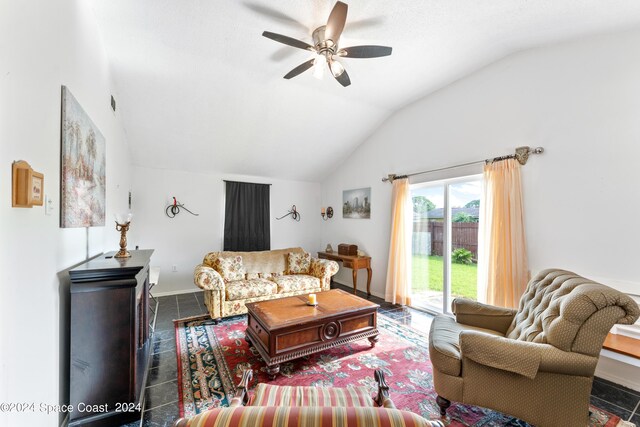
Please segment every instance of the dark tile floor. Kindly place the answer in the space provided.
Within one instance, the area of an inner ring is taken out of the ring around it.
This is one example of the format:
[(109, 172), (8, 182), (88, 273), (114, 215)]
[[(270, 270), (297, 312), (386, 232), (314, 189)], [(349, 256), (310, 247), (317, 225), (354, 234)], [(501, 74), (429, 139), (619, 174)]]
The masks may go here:
[[(170, 427), (179, 416), (178, 405), (177, 364), (173, 320), (207, 313), (202, 291), (173, 296), (159, 297), (159, 301), (155, 332), (153, 339), (153, 355), (146, 388), (146, 403), (142, 421), (129, 424), (121, 427), (143, 426), (148, 427)], [(640, 427), (640, 393), (596, 377), (593, 386), (591, 400), (592, 404), (619, 416), (624, 420), (628, 420)], [(379, 312), (399, 322), (428, 332), (433, 316), (427, 313), (406, 307), (394, 306), (372, 295), (371, 301), (380, 304)], [(366, 294), (359, 291), (359, 296), (366, 297)], [(345, 290), (350, 289), (337, 285)]]

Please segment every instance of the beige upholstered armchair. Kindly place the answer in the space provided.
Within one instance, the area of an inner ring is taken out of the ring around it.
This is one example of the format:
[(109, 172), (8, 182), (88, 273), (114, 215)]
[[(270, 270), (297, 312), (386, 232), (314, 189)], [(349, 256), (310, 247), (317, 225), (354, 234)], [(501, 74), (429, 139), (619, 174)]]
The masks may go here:
[(638, 319), (640, 312), (638, 305), (627, 295), (564, 270), (550, 269), (541, 272), (530, 281), (517, 310), (495, 307), (463, 299), (455, 299), (451, 305), (456, 319), (442, 315), (436, 317), (432, 323), (429, 341), (437, 401), (443, 417), (451, 401), (477, 405), (512, 415), (539, 427), (552, 426), (587, 426), (589, 401), (594, 372), (605, 337), (614, 324), (632, 324)]

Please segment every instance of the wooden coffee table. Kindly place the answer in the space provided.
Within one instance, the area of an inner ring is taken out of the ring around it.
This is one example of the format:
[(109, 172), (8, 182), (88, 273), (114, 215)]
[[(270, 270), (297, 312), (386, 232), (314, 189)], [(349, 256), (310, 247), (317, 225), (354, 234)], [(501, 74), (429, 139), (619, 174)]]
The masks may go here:
[(306, 305), (307, 295), (303, 295), (246, 304), (248, 311), (248, 325), (245, 338), (249, 344), (254, 346), (267, 365), (267, 372), (270, 378), (274, 379), (280, 369), (280, 364), (298, 358), (361, 339), (368, 339), (373, 348), (378, 340), (377, 319), (378, 305), (341, 290), (336, 289), (315, 294), (319, 305), (314, 307)]

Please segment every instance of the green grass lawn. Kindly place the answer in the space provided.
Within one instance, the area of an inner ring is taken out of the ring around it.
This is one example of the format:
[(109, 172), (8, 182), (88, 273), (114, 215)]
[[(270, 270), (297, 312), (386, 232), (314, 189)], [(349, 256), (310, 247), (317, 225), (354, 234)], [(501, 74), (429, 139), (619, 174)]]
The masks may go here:
[[(423, 290), (443, 291), (443, 257), (437, 256), (414, 255), (412, 265), (412, 289), (415, 293)], [(452, 287), (451, 292), (452, 296), (457, 296), (477, 299), (477, 264), (472, 264), (466, 265), (452, 263), (451, 275)]]

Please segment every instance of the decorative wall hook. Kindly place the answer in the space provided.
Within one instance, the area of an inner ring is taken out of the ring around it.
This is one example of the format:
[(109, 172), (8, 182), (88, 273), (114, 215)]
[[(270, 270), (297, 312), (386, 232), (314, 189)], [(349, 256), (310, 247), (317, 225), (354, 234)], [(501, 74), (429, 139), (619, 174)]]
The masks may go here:
[(280, 220), (290, 215), (291, 215), (292, 219), (299, 222), (301, 218), (301, 215), (297, 210), (295, 205), (292, 205), (292, 208), (288, 211), (289, 212), (281, 217), (275, 219), (278, 220)]
[(170, 204), (166, 207), (165, 211), (166, 215), (170, 218), (174, 218), (180, 211), (182, 209), (186, 210), (189, 213), (195, 216), (199, 216), (200, 215), (191, 211), (182, 204), (181, 203), (177, 201), (176, 197), (172, 197), (174, 202)]

